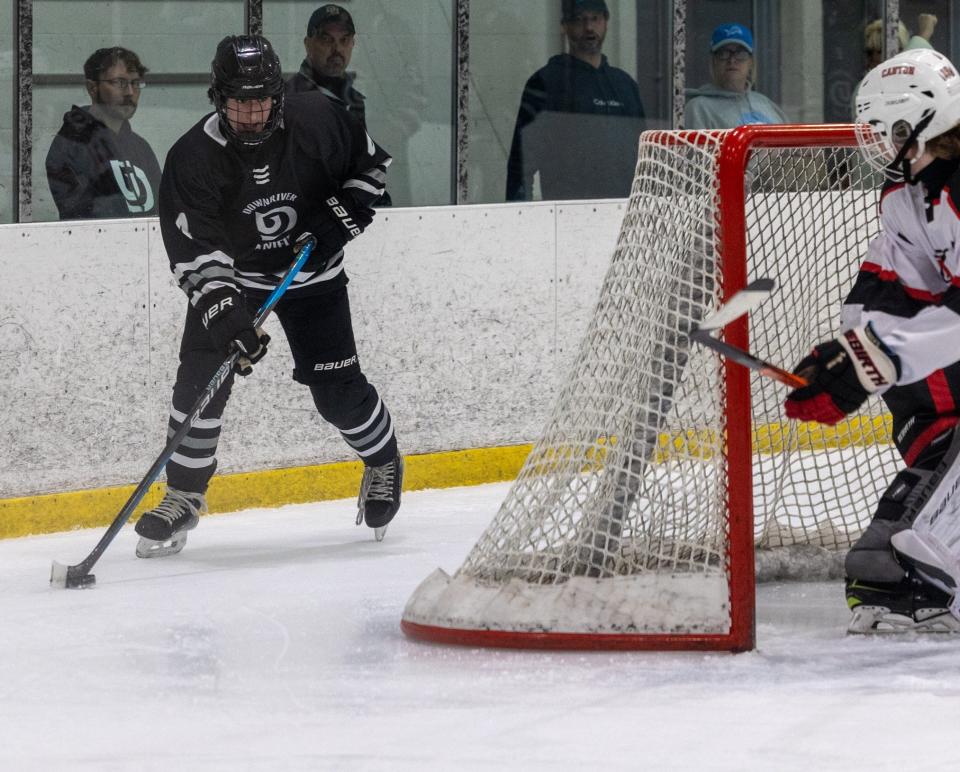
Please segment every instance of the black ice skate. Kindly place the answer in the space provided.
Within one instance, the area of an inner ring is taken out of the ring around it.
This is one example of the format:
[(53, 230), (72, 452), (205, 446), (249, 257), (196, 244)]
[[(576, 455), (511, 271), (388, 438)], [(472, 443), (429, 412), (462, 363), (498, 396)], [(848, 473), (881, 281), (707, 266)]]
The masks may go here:
[(163, 500), (156, 508), (145, 513), (136, 524), (135, 530), (141, 536), (136, 549), (136, 555), (141, 558), (160, 557), (177, 553), (182, 550), (187, 540), (187, 532), (196, 527), (199, 521), (199, 516), (208, 512), (204, 494), (184, 492), (168, 487)]
[(365, 467), (358, 500), (357, 526), (365, 521), (367, 526), (373, 529), (376, 541), (382, 541), (386, 532), (387, 526), (400, 508), (403, 474), (403, 458), (398, 454), (390, 463), (376, 467)]
[(853, 615), (848, 628), (848, 633), (860, 634), (917, 632), (928, 633), (960, 633), (960, 621), (948, 611), (950, 596), (911, 574), (902, 582), (890, 584), (864, 582), (847, 579), (846, 590), (847, 601)]

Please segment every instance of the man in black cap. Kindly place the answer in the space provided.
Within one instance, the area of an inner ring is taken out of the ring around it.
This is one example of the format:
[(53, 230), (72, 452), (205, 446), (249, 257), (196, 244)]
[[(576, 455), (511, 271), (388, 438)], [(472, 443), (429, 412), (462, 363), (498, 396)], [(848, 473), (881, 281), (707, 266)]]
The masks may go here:
[[(326, 4), (316, 9), (310, 16), (304, 41), (306, 56), (298, 72), (288, 80), (285, 86), (286, 94), (317, 90), (344, 107), (366, 129), (365, 96), (353, 87), (354, 75), (347, 71), (355, 44), (356, 30), (351, 14), (340, 5)], [(390, 205), (390, 195), (385, 191), (378, 205)]]
[(625, 71), (611, 66), (601, 51), (606, 34), (610, 13), (604, 0), (563, 0), (561, 25), (569, 45), (569, 53), (555, 55), (527, 81), (523, 92), (508, 162), (506, 200), (531, 200), (534, 174), (539, 172), (541, 190), (545, 199), (624, 197), (628, 195), (633, 173), (633, 164), (623, 156), (635, 159), (638, 135), (643, 129), (644, 113), (638, 85)]

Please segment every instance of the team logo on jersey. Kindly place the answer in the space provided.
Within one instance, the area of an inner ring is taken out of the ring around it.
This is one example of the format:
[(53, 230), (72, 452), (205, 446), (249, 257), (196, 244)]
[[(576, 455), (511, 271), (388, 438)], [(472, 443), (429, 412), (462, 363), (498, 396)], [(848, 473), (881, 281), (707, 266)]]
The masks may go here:
[(288, 247), (292, 244), (293, 231), (297, 224), (298, 216), (296, 209), (291, 204), (297, 200), (297, 193), (279, 193), (255, 200), (243, 208), (243, 214), (253, 215), (255, 226), (260, 236), (260, 242), (254, 249), (267, 250)]
[(270, 173), (269, 164), (262, 167), (252, 169), (252, 175), (255, 183), (258, 185), (268, 184), (270, 181)]
[(263, 242), (268, 243), (283, 239), (285, 243), (289, 245), (289, 236), (297, 221), (297, 213), (292, 207), (280, 206), (263, 212), (255, 212), (256, 225)]
[(128, 210), (132, 214), (140, 214), (150, 211), (154, 205), (154, 196), (146, 173), (140, 168), (128, 161), (112, 159), (110, 165), (119, 190), (124, 197)]

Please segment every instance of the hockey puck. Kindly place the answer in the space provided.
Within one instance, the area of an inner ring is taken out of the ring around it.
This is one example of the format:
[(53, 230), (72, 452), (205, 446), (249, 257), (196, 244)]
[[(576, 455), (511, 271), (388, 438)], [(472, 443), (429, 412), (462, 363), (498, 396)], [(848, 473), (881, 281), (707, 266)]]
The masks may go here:
[(69, 577), (66, 586), (69, 588), (84, 588), (93, 586), (97, 582), (94, 574), (87, 574), (79, 577)]

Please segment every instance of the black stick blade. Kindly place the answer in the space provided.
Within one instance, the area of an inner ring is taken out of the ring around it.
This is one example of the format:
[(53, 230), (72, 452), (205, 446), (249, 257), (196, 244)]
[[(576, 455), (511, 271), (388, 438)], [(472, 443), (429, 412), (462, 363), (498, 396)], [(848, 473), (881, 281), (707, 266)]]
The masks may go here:
[(50, 584), (55, 587), (66, 588), (86, 588), (94, 585), (96, 580), (93, 574), (86, 573), (77, 566), (67, 566), (53, 560), (51, 569)]

